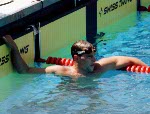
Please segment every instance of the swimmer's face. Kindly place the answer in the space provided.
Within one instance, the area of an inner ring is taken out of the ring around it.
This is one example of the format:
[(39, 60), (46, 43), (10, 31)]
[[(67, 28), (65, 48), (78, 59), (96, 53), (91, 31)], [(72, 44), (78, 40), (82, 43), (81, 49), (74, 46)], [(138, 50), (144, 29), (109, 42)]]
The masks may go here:
[(92, 72), (94, 69), (94, 63), (96, 60), (94, 56), (96, 54), (94, 52), (89, 54), (84, 54), (81, 56), (80, 57), (79, 61), (78, 61), (80, 66), (83, 67), (81, 68), (88, 72)]
[(78, 65), (79, 69), (87, 72), (92, 72), (94, 69), (94, 65), (95, 59), (94, 54), (95, 56), (96, 49), (92, 44), (86, 41), (81, 40), (77, 42), (72, 45), (71, 49), (71, 53), (74, 60), (74, 62), (75, 60), (77, 64), (78, 62)]

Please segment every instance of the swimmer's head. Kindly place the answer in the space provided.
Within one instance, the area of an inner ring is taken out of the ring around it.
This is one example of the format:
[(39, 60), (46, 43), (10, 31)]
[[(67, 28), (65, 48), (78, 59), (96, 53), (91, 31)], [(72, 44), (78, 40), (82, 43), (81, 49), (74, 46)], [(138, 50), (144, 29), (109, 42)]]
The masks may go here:
[(90, 43), (84, 40), (80, 40), (76, 42), (72, 45), (71, 49), (71, 53), (72, 57), (75, 55), (82, 56), (84, 54), (90, 54), (94, 52), (96, 52), (96, 48)]

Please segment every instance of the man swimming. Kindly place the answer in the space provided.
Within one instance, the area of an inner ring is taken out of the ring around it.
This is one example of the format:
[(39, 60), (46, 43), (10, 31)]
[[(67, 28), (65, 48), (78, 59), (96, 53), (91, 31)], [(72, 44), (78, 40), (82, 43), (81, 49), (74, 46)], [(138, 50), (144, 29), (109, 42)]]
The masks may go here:
[(98, 59), (100, 60), (96, 61), (94, 56), (96, 51), (96, 48), (90, 43), (86, 41), (82, 40), (80, 40), (74, 43), (71, 48), (71, 54), (73, 59), (74, 65), (72, 66), (65, 66), (55, 65), (49, 66), (45, 68), (37, 68), (29, 67), (22, 58), (20, 54), (17, 46), (10, 35), (7, 35), (3, 37), (3, 38), (7, 46), (9, 46), (11, 49), (11, 58), (13, 66), (14, 66), (18, 73), (54, 73), (58, 75), (65, 76), (78, 77), (99, 74), (101, 74), (109, 70), (122, 69), (128, 66), (129, 65), (140, 65), (147, 66), (145, 63), (138, 59), (133, 57), (121, 56), (114, 56), (106, 58)]

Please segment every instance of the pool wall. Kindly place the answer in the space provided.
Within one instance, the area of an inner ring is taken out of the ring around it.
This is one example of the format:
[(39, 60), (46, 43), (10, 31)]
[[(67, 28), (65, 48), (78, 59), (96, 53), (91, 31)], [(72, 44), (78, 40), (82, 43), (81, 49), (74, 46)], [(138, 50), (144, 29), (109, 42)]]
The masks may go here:
[(144, 6), (148, 7), (150, 4), (150, 0), (141, 0), (141, 5)]
[(98, 32), (102, 29), (106, 27), (115, 22), (116, 22), (125, 17), (133, 12), (136, 12), (137, 8), (136, 3), (137, 5), (137, 1), (135, 0), (107, 0), (107, 2), (103, 2), (100, 0), (98, 0), (97, 5), (97, 27)]
[[(34, 60), (34, 42), (33, 33), (29, 33), (27, 34), (26, 34), (22, 36), (17, 39), (13, 40), (17, 43), (19, 51), (20, 51), (22, 57), (25, 61), (28, 64), (32, 63)], [(3, 46), (0, 46), (1, 53), (0, 58), (0, 77), (3, 76), (7, 75), (11, 72), (13, 71), (12, 64), (11, 66), (10, 50), (6, 45), (1, 45)]]
[[(60, 1), (62, 0), (47, 0), (35, 2), (29, 1), (32, 3), (26, 3), (25, 5), (19, 6), (20, 1), (18, 0), (18, 4), (16, 6), (16, 10), (9, 12), (10, 6), (14, 7), (14, 3), (7, 6), (2, 6), (1, 9), (7, 9), (8, 12), (4, 12), (0, 12), (1, 19), (0, 24), (0, 38), (7, 34), (11, 35), (17, 44), (19, 48), (21, 55), (25, 61), (29, 64), (33, 63), (34, 59), (41, 57), (43, 58), (49, 56), (54, 52), (80, 39), (85, 39), (92, 42), (94, 36), (95, 36), (105, 28), (118, 21), (123, 18), (127, 17), (130, 14), (137, 11), (137, 0), (76, 0), (76, 2), (73, 0), (68, 1), (66, 0)], [(13, 71), (10, 58), (10, 51), (1, 39), (0, 46), (1, 53), (0, 58), (0, 70), (1, 76), (5, 76)], [(141, 5), (145, 5), (149, 4), (149, 0), (142, 0)]]
[(67, 15), (46, 25), (42, 26), (40, 30), (41, 34), (41, 56), (49, 56), (50, 54), (51, 53), (61, 48), (65, 47), (69, 44), (74, 42), (80, 39), (85, 37), (86, 35), (86, 14), (85, 10), (86, 11), (85, 7), (82, 8)]

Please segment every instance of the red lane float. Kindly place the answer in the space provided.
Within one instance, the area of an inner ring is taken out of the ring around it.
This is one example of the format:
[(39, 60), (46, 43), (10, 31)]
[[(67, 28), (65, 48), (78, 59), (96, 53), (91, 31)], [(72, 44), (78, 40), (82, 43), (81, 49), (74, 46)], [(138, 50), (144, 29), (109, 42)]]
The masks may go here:
[(148, 7), (148, 12), (150, 12), (150, 4)]
[(73, 60), (64, 58), (48, 57), (46, 61), (46, 64), (53, 64), (60, 65), (69, 66), (73, 66)]
[(130, 72), (134, 72), (145, 73), (150, 73), (150, 67), (148, 66), (141, 66), (137, 65), (133, 65), (131, 66), (127, 66), (126, 70)]
[[(49, 57), (48, 57), (46, 61), (45, 59), (46, 64), (53, 64), (67, 66), (73, 66), (73, 60), (71, 59), (63, 58)], [(129, 66), (126, 67), (126, 71), (132, 72), (145, 73), (150, 73), (150, 67), (148, 66), (133, 65)], [(40, 62), (39, 60), (38, 62)]]

